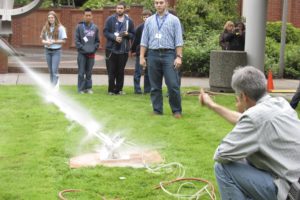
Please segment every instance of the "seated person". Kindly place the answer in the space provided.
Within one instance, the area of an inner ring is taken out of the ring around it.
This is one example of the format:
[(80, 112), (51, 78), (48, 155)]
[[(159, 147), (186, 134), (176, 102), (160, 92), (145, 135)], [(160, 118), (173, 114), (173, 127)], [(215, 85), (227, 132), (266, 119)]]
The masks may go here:
[(257, 69), (251, 66), (247, 66), (234, 71), (231, 84), (236, 93), (236, 103), (237, 111), (232, 111), (214, 102), (209, 95), (200, 90), (199, 100), (202, 105), (206, 106), (223, 117), (235, 126), (231, 132), (222, 140), (215, 153), (214, 158), (216, 162), (215, 167), (215, 173), (219, 188), (222, 200), (236, 200), (245, 199), (268, 200), (285, 200), (290, 189), (290, 185), (297, 182), (300, 176), (300, 121), (297, 114), (283, 97), (272, 97), (267, 94), (266, 89), (266, 82), (265, 75)]

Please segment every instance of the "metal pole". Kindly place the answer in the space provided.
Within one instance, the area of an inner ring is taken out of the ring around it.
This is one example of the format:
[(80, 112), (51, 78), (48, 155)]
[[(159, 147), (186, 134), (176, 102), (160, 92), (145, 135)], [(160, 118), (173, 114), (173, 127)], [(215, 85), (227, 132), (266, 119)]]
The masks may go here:
[(283, 78), (285, 65), (284, 58), (286, 42), (286, 34), (287, 24), (288, 6), (288, 0), (283, 0), (283, 4), (282, 19), (281, 37), (280, 57), (279, 64), (279, 71), (278, 76), (279, 78)]
[(246, 29), (245, 50), (247, 53), (247, 64), (253, 66), (263, 71), (264, 71), (265, 44), (266, 29), (267, 9), (268, 4), (268, 0), (245, 0), (243, 3), (243, 14), (246, 19)]

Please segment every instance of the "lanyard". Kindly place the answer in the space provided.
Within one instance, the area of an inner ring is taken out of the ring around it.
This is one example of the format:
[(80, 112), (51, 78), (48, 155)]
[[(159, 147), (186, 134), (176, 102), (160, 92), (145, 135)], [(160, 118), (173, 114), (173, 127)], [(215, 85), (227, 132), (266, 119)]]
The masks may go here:
[(157, 13), (156, 17), (156, 21), (159, 33), (164, 23), (165, 22), (168, 15), (168, 12), (167, 14), (163, 16), (162, 23), (159, 25), (158, 17), (159, 18)]
[(85, 22), (84, 24), (83, 22), (82, 26), (83, 24), (84, 34), (86, 31), (87, 30), (87, 35), (86, 33), (87, 36), (91, 31), (93, 27), (93, 25), (91, 22), (90, 27), (91, 28), (87, 29), (86, 30)]

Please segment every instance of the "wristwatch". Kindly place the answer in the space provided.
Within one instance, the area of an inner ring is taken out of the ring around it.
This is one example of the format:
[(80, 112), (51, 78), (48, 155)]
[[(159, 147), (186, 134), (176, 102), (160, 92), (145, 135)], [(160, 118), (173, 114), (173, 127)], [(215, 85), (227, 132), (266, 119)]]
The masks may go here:
[(182, 59), (184, 57), (182, 55), (178, 54), (175, 56), (178, 57)]

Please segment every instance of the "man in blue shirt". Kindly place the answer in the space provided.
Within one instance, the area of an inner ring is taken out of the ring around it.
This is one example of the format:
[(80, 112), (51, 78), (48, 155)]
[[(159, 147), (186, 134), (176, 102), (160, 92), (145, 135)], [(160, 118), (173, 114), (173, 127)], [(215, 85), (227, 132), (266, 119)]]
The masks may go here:
[[(169, 102), (174, 118), (182, 118), (182, 112), (181, 101), (178, 70), (182, 63), (182, 49), (183, 45), (182, 30), (180, 20), (175, 16), (168, 13), (167, 6), (167, 0), (154, 0), (155, 7), (157, 12), (146, 20), (144, 27), (141, 43), (140, 58), (140, 64), (145, 67), (147, 64), (151, 88), (151, 98), (153, 109), (153, 113), (159, 115), (163, 114), (162, 81), (164, 77), (169, 93)], [(146, 63), (145, 56), (146, 50), (148, 58)]]
[(108, 92), (109, 95), (120, 94), (124, 94), (123, 90), (124, 78), (124, 71), (128, 58), (128, 53), (130, 49), (130, 42), (134, 37), (134, 25), (132, 19), (128, 17), (125, 13), (126, 4), (123, 2), (119, 2), (116, 7), (116, 14), (109, 16), (106, 21), (104, 27), (103, 31), (104, 35), (107, 40), (106, 45), (106, 64), (108, 72), (108, 76), (109, 81)]

